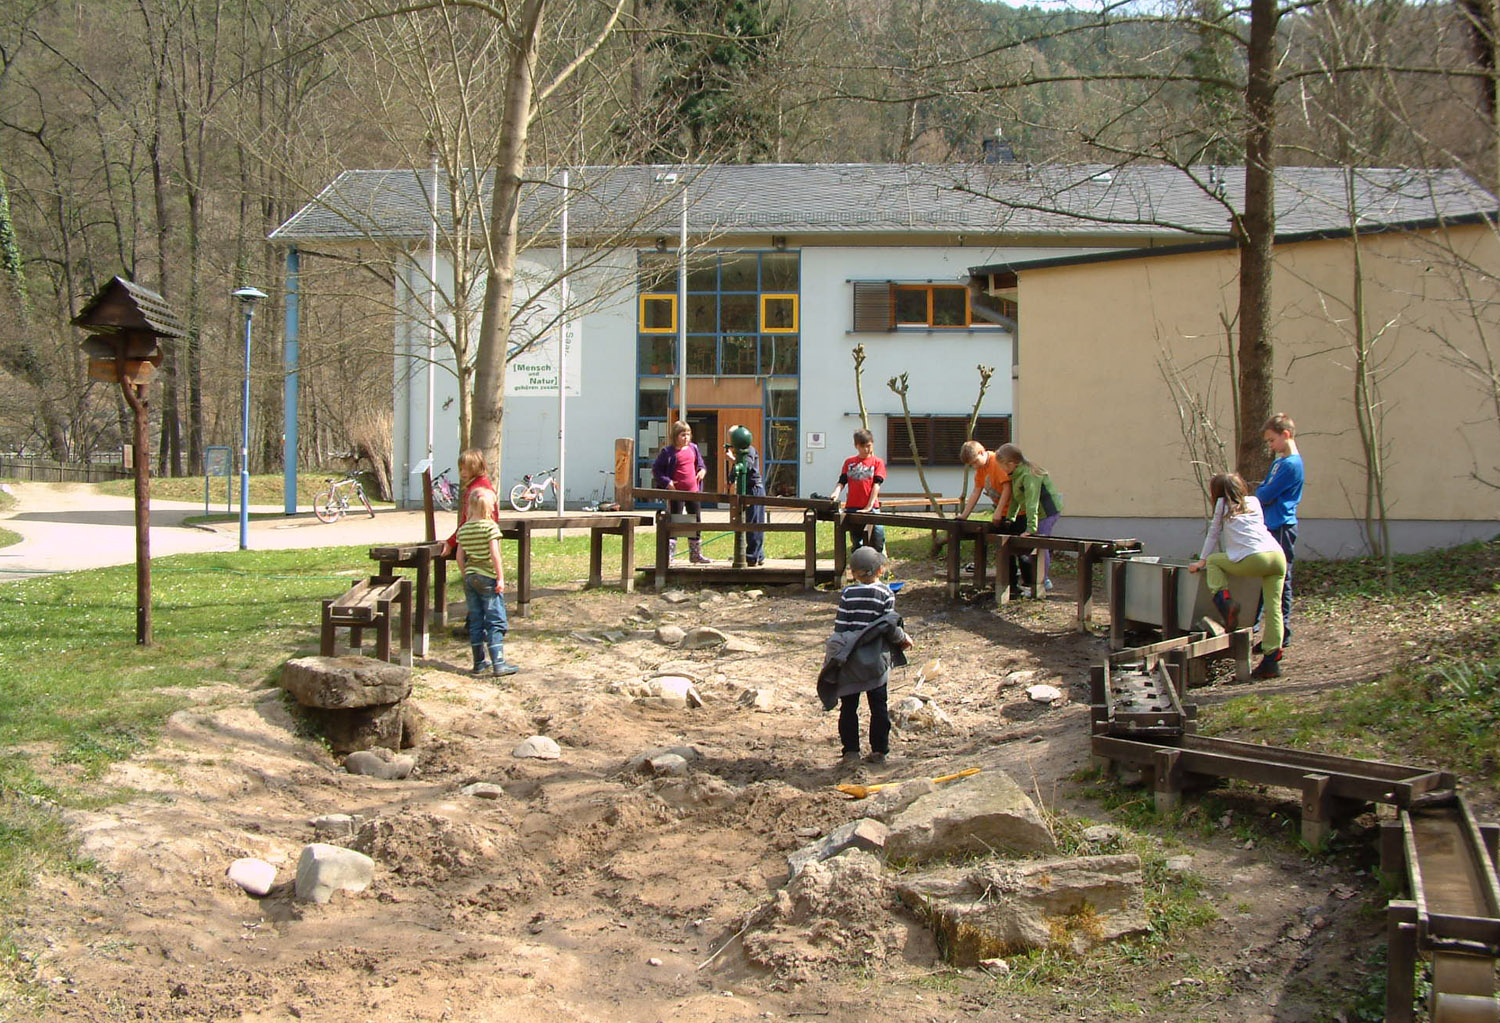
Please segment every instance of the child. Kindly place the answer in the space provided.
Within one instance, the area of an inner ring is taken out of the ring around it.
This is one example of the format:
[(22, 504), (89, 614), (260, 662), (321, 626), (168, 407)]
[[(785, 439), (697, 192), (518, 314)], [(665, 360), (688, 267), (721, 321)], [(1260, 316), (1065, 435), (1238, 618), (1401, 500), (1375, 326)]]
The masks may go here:
[[(747, 474), (746, 479), (746, 493), (753, 496), (766, 496), (766, 491), (760, 467), (760, 455), (752, 443), (745, 450)], [(764, 532), (747, 532), (745, 550), (747, 567), (759, 567), (764, 565)], [(761, 524), (767, 522), (767, 508), (763, 505), (752, 505), (745, 509), (745, 522)], [(736, 461), (734, 447), (726, 444), (724, 450), (732, 471)]]
[[(662, 448), (653, 464), (653, 483), (656, 488), (693, 493), (700, 492), (706, 473), (706, 464), (698, 447), (692, 443), (692, 429), (686, 422), (678, 421), (672, 425), (670, 443)], [(691, 513), (696, 521), (701, 521), (701, 504), (697, 502), (669, 500), (669, 514), (680, 515)], [(712, 561), (702, 554), (701, 533), (689, 537), (690, 561), (695, 564), (708, 564)], [(669, 558), (676, 557), (676, 536), (668, 540)]]
[(457, 533), (458, 550), (457, 559), (463, 574), (464, 590), (468, 612), (468, 625), (473, 661), (473, 675), (509, 676), (520, 669), (504, 660), (503, 645), (508, 625), (503, 593), (505, 588), (499, 546), (500, 528), (492, 517), (496, 504), (495, 491), (478, 487), (470, 492), (466, 520)]
[[(1220, 473), (1210, 478), (1209, 493), (1215, 503), (1214, 516), (1198, 561), (1189, 565), (1189, 571), (1195, 573), (1206, 568), (1208, 587), (1229, 631), (1237, 629), (1240, 608), (1228, 591), (1228, 576), (1257, 577), (1262, 580), (1262, 598), (1266, 610), (1263, 634), (1263, 659), (1251, 674), (1256, 679), (1274, 678), (1281, 674), (1281, 609), (1280, 596), (1286, 569), (1286, 561), (1279, 544), (1265, 527), (1259, 502), (1255, 497), (1246, 495), (1246, 485), (1241, 477), (1233, 473)], [(1217, 552), (1222, 537), (1224, 552)]]
[[(1043, 536), (1050, 536), (1062, 509), (1062, 498), (1045, 469), (1027, 461), (1017, 445), (1006, 443), (996, 451), (995, 456), (1012, 481), (1013, 509), (1017, 514), (1011, 518), (1020, 521), (1022, 534), (1028, 532)], [(1050, 576), (1050, 551), (1042, 551), (1043, 586), (1048, 591), (1053, 588)]]
[(1289, 645), (1292, 634), (1288, 624), (1293, 592), (1293, 568), (1297, 535), (1297, 510), (1304, 488), (1304, 464), (1295, 440), (1295, 424), (1291, 417), (1280, 412), (1267, 419), (1263, 429), (1263, 437), (1275, 458), (1267, 475), (1256, 490), (1256, 496), (1263, 509), (1266, 528), (1279, 543), (1286, 560), (1286, 574), (1280, 598), (1282, 618), (1282, 647)]
[[(460, 455), (458, 462), (459, 481), (458, 526), (461, 527), (466, 521), (470, 496), (475, 489), (485, 489), (493, 491), (494, 487), (487, 475), (487, 465), (482, 451), (476, 448), (465, 449)], [(445, 542), (443, 556), (448, 557), (454, 554), (457, 544), (457, 529)], [(490, 516), (498, 522), (498, 506)]]
[(973, 468), (975, 473), (974, 486), (959, 517), (967, 518), (974, 509), (982, 493), (988, 491), (996, 507), (991, 520), (998, 523), (1003, 519), (1011, 501), (1012, 483), (1010, 475), (993, 452), (988, 452), (980, 442), (971, 440), (962, 445), (960, 458), (963, 465)]
[[(854, 431), (853, 440), (857, 453), (844, 461), (838, 481), (831, 494), (831, 500), (836, 504), (844, 488), (848, 488), (844, 507), (846, 511), (869, 513), (879, 510), (879, 491), (886, 478), (886, 464), (874, 454), (874, 438), (870, 431), (862, 429)], [(850, 550), (869, 545), (877, 552), (883, 552), (885, 547), (885, 534), (882, 525), (849, 528)]]
[(870, 752), (866, 761), (875, 765), (885, 762), (889, 751), (888, 679), (891, 665), (906, 665), (905, 651), (913, 645), (894, 609), (894, 594), (880, 579), (887, 559), (872, 546), (864, 546), (850, 554), (849, 566), (855, 582), (842, 591), (833, 631), (825, 645), (825, 662), (818, 679), (818, 691), (825, 710), (840, 705), (839, 731), (842, 747), (840, 766), (850, 766), (859, 759), (860, 731), (858, 715), (861, 692), (866, 694), (870, 712)]

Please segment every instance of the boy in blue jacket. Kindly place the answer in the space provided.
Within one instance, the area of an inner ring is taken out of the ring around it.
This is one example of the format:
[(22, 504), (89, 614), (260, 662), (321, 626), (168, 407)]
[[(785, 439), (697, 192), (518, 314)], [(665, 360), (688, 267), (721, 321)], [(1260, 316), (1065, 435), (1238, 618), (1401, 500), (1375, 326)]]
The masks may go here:
[(1262, 507), (1265, 526), (1280, 545), (1285, 555), (1287, 568), (1281, 596), (1283, 629), (1282, 646), (1290, 643), (1291, 631), (1288, 625), (1293, 592), (1293, 575), (1294, 549), (1297, 536), (1297, 510), (1304, 488), (1304, 464), (1295, 440), (1295, 424), (1291, 417), (1282, 412), (1268, 418), (1263, 428), (1263, 437), (1275, 458), (1265, 478), (1256, 489), (1256, 496)]

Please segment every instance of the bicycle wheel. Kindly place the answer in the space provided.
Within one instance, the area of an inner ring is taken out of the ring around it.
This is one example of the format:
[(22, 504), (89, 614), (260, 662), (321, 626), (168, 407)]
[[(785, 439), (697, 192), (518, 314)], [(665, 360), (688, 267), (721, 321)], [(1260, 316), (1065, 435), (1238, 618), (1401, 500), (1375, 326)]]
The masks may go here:
[(433, 495), (435, 503), (445, 512), (451, 512), (454, 508), (454, 496), (450, 488), (444, 486), (433, 488)]
[(521, 483), (514, 486), (510, 492), (509, 499), (512, 506), (516, 511), (522, 512), (531, 511), (537, 504), (538, 496), (533, 488), (529, 484)]
[(326, 491), (316, 495), (313, 500), (313, 509), (316, 516), (322, 523), (335, 523), (342, 513), (339, 503), (332, 492)]
[(362, 486), (355, 484), (354, 491), (370, 517), (375, 517), (375, 512), (364, 492)]

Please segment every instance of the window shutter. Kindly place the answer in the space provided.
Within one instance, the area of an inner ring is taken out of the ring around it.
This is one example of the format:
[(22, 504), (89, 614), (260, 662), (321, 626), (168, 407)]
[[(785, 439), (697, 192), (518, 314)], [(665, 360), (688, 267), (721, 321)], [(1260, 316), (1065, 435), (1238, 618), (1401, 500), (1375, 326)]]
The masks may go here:
[[(912, 426), (924, 466), (960, 466), (960, 449), (967, 438), (968, 416), (949, 416), (913, 415)], [(887, 417), (886, 461), (888, 465), (913, 465), (914, 461), (904, 416), (892, 414)], [(991, 450), (1011, 441), (1011, 420), (1009, 416), (981, 416), (976, 425), (974, 438)]]
[(853, 282), (853, 331), (858, 332), (886, 332), (894, 329), (892, 284), (886, 282)]

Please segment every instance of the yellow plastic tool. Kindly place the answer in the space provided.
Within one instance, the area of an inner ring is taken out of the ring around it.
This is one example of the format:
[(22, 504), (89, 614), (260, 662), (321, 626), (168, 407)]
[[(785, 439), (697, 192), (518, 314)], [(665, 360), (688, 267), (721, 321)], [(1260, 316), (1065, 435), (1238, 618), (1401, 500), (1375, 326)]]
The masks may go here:
[[(870, 785), (852, 784), (841, 784), (836, 786), (837, 790), (858, 799), (862, 799), (885, 788), (896, 786), (905, 783), (898, 781)], [(972, 767), (956, 773), (938, 777), (931, 779), (934, 785), (974, 775), (981, 771), (981, 767)]]

